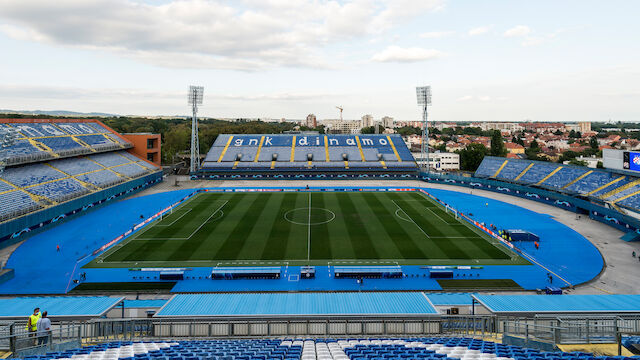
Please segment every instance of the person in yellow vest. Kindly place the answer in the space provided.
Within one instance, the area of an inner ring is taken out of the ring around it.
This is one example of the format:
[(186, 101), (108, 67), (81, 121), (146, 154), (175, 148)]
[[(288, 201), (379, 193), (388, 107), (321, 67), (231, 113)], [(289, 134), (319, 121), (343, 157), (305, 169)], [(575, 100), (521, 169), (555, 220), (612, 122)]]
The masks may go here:
[(38, 321), (41, 317), (41, 315), (39, 307), (35, 307), (33, 314), (28, 317), (27, 325), (27, 329), (30, 337), (34, 337), (34, 346), (37, 339), (35, 336), (37, 331), (37, 323)]

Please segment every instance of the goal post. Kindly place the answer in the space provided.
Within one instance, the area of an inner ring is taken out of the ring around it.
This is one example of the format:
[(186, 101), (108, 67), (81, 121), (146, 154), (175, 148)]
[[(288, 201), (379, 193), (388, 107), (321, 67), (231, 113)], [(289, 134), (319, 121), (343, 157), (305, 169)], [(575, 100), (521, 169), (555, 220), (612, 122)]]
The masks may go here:
[(445, 209), (448, 214), (450, 214), (449, 213), (453, 215), (455, 219), (458, 219), (458, 214), (457, 210), (456, 210), (450, 206), (449, 205), (445, 205)]

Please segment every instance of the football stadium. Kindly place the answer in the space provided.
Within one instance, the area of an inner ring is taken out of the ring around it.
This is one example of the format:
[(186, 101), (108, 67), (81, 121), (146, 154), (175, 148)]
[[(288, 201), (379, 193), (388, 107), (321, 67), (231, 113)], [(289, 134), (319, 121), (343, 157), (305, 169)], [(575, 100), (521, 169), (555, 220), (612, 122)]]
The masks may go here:
[[(400, 136), (385, 134), (354, 135), (310, 134), (223, 134), (217, 137), (199, 166), (186, 177), (164, 172), (150, 152), (153, 134), (120, 134), (96, 119), (2, 119), (4, 169), (0, 176), (0, 243), (4, 260), (0, 280), (0, 349), (5, 356), (28, 359), (126, 359), (137, 360), (254, 359), (583, 359), (624, 359), (638, 353), (640, 314), (636, 263), (630, 253), (640, 236), (640, 221), (630, 213), (640, 210), (640, 177), (623, 166), (638, 154), (614, 150), (606, 151), (607, 169), (486, 156), (474, 174), (449, 174), (421, 169)], [(48, 311), (52, 324), (45, 343), (36, 343), (28, 328), (35, 307)], [(45, 255), (47, 262), (31, 261), (35, 253)]]

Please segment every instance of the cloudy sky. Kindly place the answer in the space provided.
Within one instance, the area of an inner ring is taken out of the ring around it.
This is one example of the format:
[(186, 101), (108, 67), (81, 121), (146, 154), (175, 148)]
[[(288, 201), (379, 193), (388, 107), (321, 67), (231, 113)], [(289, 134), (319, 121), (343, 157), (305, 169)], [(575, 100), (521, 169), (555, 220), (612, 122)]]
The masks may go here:
[(0, 109), (96, 111), (121, 114), (160, 115), (187, 114), (186, 91), (190, 83), (206, 87), (202, 116), (298, 118), (314, 113), (320, 118), (337, 118), (336, 104), (344, 107), (344, 118), (360, 118), (364, 113), (407, 120), (420, 118), (415, 98), (415, 86), (430, 84), (433, 90), (432, 119), (444, 121), (517, 121), (528, 119), (543, 121), (640, 121), (640, 1), (542, 0), (531, 1), (499, 0), (357, 0), (353, 1), (297, 0), (0, 0)]

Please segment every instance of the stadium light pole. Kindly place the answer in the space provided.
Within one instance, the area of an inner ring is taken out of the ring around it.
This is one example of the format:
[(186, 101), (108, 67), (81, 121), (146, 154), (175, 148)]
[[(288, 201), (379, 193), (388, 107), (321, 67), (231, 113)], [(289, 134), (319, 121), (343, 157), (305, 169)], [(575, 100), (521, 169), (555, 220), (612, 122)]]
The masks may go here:
[(200, 168), (199, 145), (198, 128), (197, 117), (198, 105), (202, 105), (203, 101), (203, 94), (204, 86), (193, 86), (193, 85), (189, 87), (188, 102), (192, 107), (192, 122), (191, 143), (190, 172), (192, 173), (196, 172)]
[(431, 90), (430, 86), (423, 86), (419, 87), (416, 87), (417, 101), (418, 105), (422, 107), (423, 127), (422, 131), (421, 152), (421, 156), (424, 162), (426, 162), (426, 172), (429, 173), (429, 161), (428, 154), (429, 156), (428, 137), (428, 125), (427, 108), (431, 103)]

